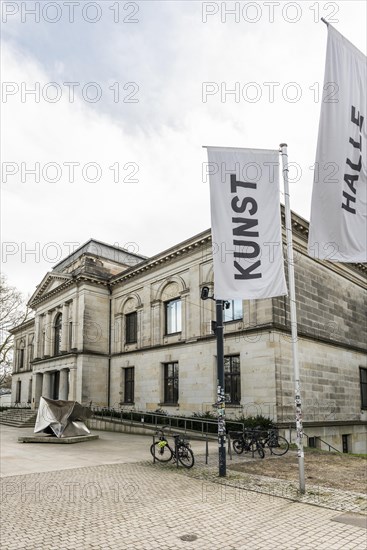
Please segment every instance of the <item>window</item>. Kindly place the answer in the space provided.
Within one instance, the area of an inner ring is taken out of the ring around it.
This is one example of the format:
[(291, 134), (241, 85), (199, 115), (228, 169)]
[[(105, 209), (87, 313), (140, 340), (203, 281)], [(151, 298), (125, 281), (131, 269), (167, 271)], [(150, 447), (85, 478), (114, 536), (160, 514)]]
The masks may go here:
[(62, 319), (62, 315), (60, 312), (55, 319), (54, 332), (54, 355), (56, 355), (60, 354), (61, 343), (61, 339)]
[(33, 360), (34, 352), (34, 335), (30, 335), (28, 343), (29, 343), (28, 348), (28, 364), (29, 366), (32, 360)]
[(360, 367), (360, 378), (361, 398), (361, 409), (367, 410), (367, 368), (364, 368)]
[(124, 369), (124, 403), (134, 403), (134, 367), (129, 367)]
[(232, 404), (239, 404), (241, 399), (240, 376), (240, 356), (225, 356), (224, 359), (225, 391), (226, 402)]
[(179, 369), (178, 362), (164, 364), (164, 404), (178, 404), (178, 381)]
[(19, 351), (19, 369), (23, 369), (24, 367), (24, 348), (21, 348)]
[(242, 319), (243, 315), (242, 310), (242, 300), (230, 300), (226, 302), (230, 305), (228, 309), (224, 308), (224, 322), (228, 322)]
[(134, 313), (127, 314), (125, 317), (125, 338), (126, 344), (136, 343), (137, 341), (137, 312), (132, 312)]
[(176, 333), (181, 332), (182, 328), (181, 317), (181, 299), (179, 298), (165, 303), (165, 334), (172, 334)]
[(22, 339), (20, 342), (19, 346), (18, 355), (18, 367), (19, 369), (23, 369), (24, 368), (25, 350), (25, 341)]

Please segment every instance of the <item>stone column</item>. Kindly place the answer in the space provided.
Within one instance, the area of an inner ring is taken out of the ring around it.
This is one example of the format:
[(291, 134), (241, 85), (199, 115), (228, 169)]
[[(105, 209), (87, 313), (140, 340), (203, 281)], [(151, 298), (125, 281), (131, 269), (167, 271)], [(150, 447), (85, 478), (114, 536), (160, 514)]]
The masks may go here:
[(72, 325), (71, 338), (70, 347), (71, 349), (75, 349), (77, 347), (76, 342), (77, 320), (77, 304), (76, 300), (74, 300), (69, 304), (69, 309), (71, 309), (71, 317)]
[(69, 304), (65, 303), (64, 302), (62, 309), (62, 322), (61, 337), (60, 352), (66, 352), (68, 348), (68, 340), (69, 320), (68, 316), (69, 310)]
[(161, 310), (162, 304), (161, 300), (157, 300), (151, 304), (151, 341), (152, 345), (159, 345), (162, 341), (161, 337), (164, 332), (164, 326), (161, 326)]
[(36, 314), (35, 321), (35, 331), (34, 342), (33, 359), (39, 359), (41, 355), (39, 350), (40, 346), (40, 316)]
[(42, 396), (47, 398), (51, 398), (51, 373), (49, 372), (45, 372), (43, 375), (42, 392)]
[(143, 306), (140, 306), (137, 310), (137, 344), (138, 348), (142, 348), (144, 339), (143, 330)]
[(41, 373), (37, 373), (33, 375), (34, 384), (33, 382), (32, 393), (33, 393), (32, 402), (32, 408), (36, 408), (36, 410), (39, 406), (40, 397), (42, 396), (43, 379), (43, 375)]
[(69, 400), (77, 400), (76, 397), (76, 392), (77, 374), (77, 370), (76, 368), (72, 368), (69, 372), (69, 394), (68, 396)]
[(68, 386), (69, 370), (67, 369), (61, 369), (60, 373), (59, 384), (59, 399), (64, 400), (68, 400), (68, 396), (69, 390)]
[(51, 318), (51, 314), (52, 313), (48, 312), (45, 317), (45, 332), (44, 351), (44, 355), (45, 357), (49, 357), (51, 355), (52, 333)]
[(188, 322), (187, 318), (188, 314), (187, 307), (187, 297), (188, 291), (184, 291), (181, 295), (181, 338), (182, 340), (186, 340), (187, 336), (187, 326)]
[(115, 315), (114, 320), (113, 335), (114, 333), (114, 346), (113, 348), (116, 353), (118, 353), (122, 351), (123, 343), (123, 333), (122, 329), (123, 321), (123, 316), (120, 312), (119, 314)]

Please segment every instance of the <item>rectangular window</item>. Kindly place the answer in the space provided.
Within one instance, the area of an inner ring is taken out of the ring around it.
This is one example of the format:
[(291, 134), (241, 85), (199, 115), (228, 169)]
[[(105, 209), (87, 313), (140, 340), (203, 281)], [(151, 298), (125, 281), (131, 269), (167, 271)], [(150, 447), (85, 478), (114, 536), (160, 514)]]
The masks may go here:
[(242, 306), (242, 300), (230, 300), (226, 302), (229, 307), (225, 307), (224, 309), (223, 318), (224, 322), (228, 322), (242, 319), (243, 317)]
[(21, 348), (19, 351), (19, 369), (23, 369), (24, 367), (24, 348)]
[(224, 359), (225, 390), (226, 402), (232, 404), (240, 404), (241, 396), (240, 371), (240, 356), (225, 356)]
[(172, 334), (176, 333), (181, 332), (182, 328), (181, 317), (181, 299), (178, 298), (165, 303), (165, 334)]
[(125, 340), (126, 344), (136, 343), (137, 341), (137, 312), (132, 312), (134, 313), (127, 314), (125, 317)]
[(361, 409), (366, 410), (367, 410), (367, 368), (364, 368), (360, 367), (360, 379), (361, 399)]
[(179, 368), (178, 362), (164, 364), (164, 403), (169, 404), (177, 404), (178, 400)]
[(124, 403), (134, 403), (134, 367), (129, 367), (124, 369)]

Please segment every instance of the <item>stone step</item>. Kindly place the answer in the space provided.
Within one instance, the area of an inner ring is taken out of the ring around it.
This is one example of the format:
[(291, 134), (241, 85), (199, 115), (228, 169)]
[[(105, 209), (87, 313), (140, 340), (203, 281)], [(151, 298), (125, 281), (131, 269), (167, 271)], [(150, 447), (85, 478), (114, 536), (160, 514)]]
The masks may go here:
[(23, 410), (15, 409), (9, 409), (0, 413), (0, 424), (16, 427), (34, 427), (37, 415), (37, 411), (24, 409)]

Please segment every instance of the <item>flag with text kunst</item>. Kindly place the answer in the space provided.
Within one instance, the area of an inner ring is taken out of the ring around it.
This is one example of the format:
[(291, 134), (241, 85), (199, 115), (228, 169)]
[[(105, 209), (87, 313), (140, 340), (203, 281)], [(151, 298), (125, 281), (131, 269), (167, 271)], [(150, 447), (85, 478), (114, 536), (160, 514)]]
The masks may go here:
[(256, 299), (273, 297), (287, 294), (284, 270), (279, 193), (279, 151), (275, 150), (243, 149), (208, 147), (208, 170), (210, 185), (213, 257), (214, 269), (214, 294), (216, 299), (228, 300), (235, 299)]

